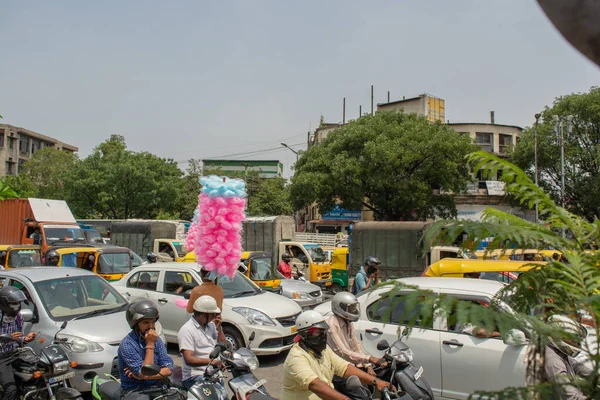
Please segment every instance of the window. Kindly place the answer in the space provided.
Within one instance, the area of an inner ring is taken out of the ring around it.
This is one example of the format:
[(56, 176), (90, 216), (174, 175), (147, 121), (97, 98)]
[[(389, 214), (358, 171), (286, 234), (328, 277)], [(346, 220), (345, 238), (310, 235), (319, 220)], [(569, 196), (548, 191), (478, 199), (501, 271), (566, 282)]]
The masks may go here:
[(129, 279), (127, 283), (127, 287), (156, 291), (157, 290), (157, 286), (159, 274), (159, 271), (144, 271), (135, 274)]
[(493, 152), (493, 133), (477, 132), (476, 135), (476, 143), (480, 146), (482, 150), (490, 152)]
[(272, 275), (271, 260), (270, 258), (257, 258), (251, 260), (250, 269), (250, 276), (252, 280), (269, 280), (274, 279)]
[(6, 138), (8, 139), (9, 148), (12, 149), (14, 148), (14, 138), (10, 137)]
[(19, 158), (18, 161), (18, 172), (21, 173), (23, 168), (23, 166), (26, 160), (25, 160), (21, 158)]
[(440, 251), (440, 259), (447, 258), (461, 258), (463, 257), (459, 256), (458, 252), (450, 251)]
[[(458, 321), (458, 315), (456, 305), (452, 310), (448, 318), (447, 323), (447, 330), (451, 332), (465, 334), (475, 336), (473, 334), (473, 330), (478, 327), (482, 327), (486, 324), (482, 320), (480, 324), (474, 324), (463, 322)], [(467, 301), (471, 301), (473, 305), (470, 311), (471, 314), (476, 313), (479, 307), (490, 307), (490, 303), (488, 299), (478, 298), (464, 298), (459, 300)], [(494, 339), (502, 339), (500, 338), (491, 338)], [(498, 312), (502, 312), (500, 309)], [(497, 331), (497, 328), (493, 329)]]
[(511, 149), (513, 145), (513, 139), (511, 135), (501, 134), (499, 136), (499, 147), (500, 153), (505, 153)]
[(286, 250), (290, 255), (293, 261), (297, 263), (298, 262), (305, 264), (308, 263), (308, 259), (300, 247), (293, 245), (288, 245), (287, 247), (286, 245)]
[(164, 287), (163, 291), (166, 293), (177, 294), (177, 295), (182, 294), (187, 291), (193, 289), (199, 283), (194, 279), (190, 273), (177, 271), (167, 271), (165, 274), (164, 283)]
[[(387, 296), (378, 300), (367, 307), (367, 316), (369, 320), (378, 322), (402, 325), (407, 324), (415, 315), (420, 313), (422, 308), (422, 304), (419, 304), (408, 311), (406, 307), (408, 306), (406, 299), (401, 296), (391, 297)], [(420, 319), (416, 319), (415, 326), (431, 329), (434, 327), (430, 324), (426, 326), (421, 325)]]
[(31, 250), (26, 250), (12, 250), (9, 254), (8, 267), (13, 268), (33, 266), (37, 266), (42, 265), (40, 258), (39, 251)]
[(13, 166), (13, 162), (9, 161), (7, 161), (6, 164), (6, 174), (9, 175), (13, 175), (14, 173)]
[(104, 274), (124, 274), (128, 273), (131, 269), (131, 256), (128, 252), (126, 253), (103, 253), (100, 255), (97, 269), (97, 273)]
[(0, 147), (4, 147), (4, 140), (5, 136), (4, 134), (4, 130), (0, 130)]

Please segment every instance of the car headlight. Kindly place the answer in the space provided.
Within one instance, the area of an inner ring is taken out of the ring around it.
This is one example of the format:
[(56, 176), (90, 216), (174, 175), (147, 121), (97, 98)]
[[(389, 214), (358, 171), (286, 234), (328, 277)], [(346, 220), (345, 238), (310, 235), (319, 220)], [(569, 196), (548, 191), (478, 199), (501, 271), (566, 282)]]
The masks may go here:
[(257, 310), (249, 308), (243, 307), (235, 307), (231, 310), (245, 317), (250, 323), (255, 325), (270, 326), (276, 326), (275, 322), (269, 317), (265, 314)]
[(307, 293), (299, 292), (293, 292), (292, 295), (293, 295), (293, 299), (306, 299), (308, 298), (308, 294)]
[(413, 351), (409, 348), (407, 348), (394, 355), (394, 358), (396, 358), (398, 362), (407, 363), (407, 362), (411, 362), (413, 359), (414, 355)]
[(79, 337), (66, 334), (58, 334), (57, 339), (67, 340), (63, 344), (71, 351), (75, 353), (97, 352), (104, 351), (103, 347), (99, 344)]

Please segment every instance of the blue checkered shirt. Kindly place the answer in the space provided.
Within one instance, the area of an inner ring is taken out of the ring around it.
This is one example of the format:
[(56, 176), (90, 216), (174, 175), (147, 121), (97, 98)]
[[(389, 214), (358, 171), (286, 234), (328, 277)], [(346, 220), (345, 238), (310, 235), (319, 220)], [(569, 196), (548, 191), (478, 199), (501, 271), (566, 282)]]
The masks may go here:
[[(13, 321), (9, 323), (4, 323), (4, 314), (0, 315), (0, 335), (9, 334), (16, 332), (22, 332), (23, 324), (22, 317), (20, 312)], [(4, 344), (0, 344), (0, 354), (10, 351), (19, 346), (17, 341)]]
[[(133, 329), (121, 342), (119, 346), (118, 353), (119, 370), (121, 382), (121, 390), (128, 391), (139, 389), (146, 389), (152, 387), (161, 387), (164, 383), (159, 380), (141, 380), (127, 377), (124, 371), (126, 367), (136, 376), (140, 375), (146, 352), (146, 340)], [(161, 368), (168, 368), (172, 370), (174, 366), (173, 360), (168, 356), (167, 349), (165, 345), (160, 338), (155, 342), (154, 357), (154, 363)]]

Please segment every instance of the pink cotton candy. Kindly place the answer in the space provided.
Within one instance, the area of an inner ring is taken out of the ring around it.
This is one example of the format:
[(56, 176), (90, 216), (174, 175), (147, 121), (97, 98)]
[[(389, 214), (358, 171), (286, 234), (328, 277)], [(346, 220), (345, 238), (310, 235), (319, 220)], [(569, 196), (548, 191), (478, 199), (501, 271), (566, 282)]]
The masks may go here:
[(175, 300), (175, 304), (179, 307), (184, 309), (187, 308), (188, 302), (189, 302), (188, 300), (181, 297), (177, 296)]

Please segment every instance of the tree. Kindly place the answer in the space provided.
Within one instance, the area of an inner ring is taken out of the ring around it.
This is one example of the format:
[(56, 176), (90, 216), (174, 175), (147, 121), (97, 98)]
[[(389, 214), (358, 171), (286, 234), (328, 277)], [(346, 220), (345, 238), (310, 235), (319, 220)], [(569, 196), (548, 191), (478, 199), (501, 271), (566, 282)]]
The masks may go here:
[[(565, 203), (567, 208), (574, 213), (590, 220), (600, 217), (600, 88), (592, 87), (588, 93), (579, 93), (558, 97), (552, 106), (544, 109), (538, 128), (538, 160), (540, 185), (551, 194), (554, 200), (560, 203), (561, 168), (560, 161), (560, 142), (554, 130), (553, 116), (558, 116), (564, 119), (569, 115), (573, 115), (572, 131), (569, 135), (565, 134)], [(534, 127), (529, 127), (525, 131), (510, 157), (510, 160), (533, 176), (534, 172)]]
[(75, 165), (76, 157), (73, 153), (63, 151), (53, 147), (46, 147), (36, 152), (24, 165), (18, 176), (22, 175), (28, 178), (35, 189), (34, 196), (42, 198), (53, 199), (65, 199), (65, 189), (64, 184), (65, 176), (67, 176)]
[[(333, 131), (323, 143), (313, 146), (303, 153), (296, 165), (296, 172), (292, 179), (291, 196), (295, 206), (299, 208), (317, 202), (322, 212), (331, 210), (339, 201), (345, 209), (359, 210), (365, 207), (373, 211), (377, 220), (404, 220), (417, 218), (423, 220), (437, 215), (447, 217), (456, 214), (455, 202), (449, 191), (459, 192), (465, 189), (470, 176), (464, 157), (475, 149), (470, 139), (439, 123), (430, 123), (423, 117), (412, 114), (379, 112), (372, 116), (365, 116)], [(434, 189), (440, 189), (439, 194), (434, 194)]]
[[(600, 221), (589, 222), (560, 207), (518, 167), (489, 153), (477, 152), (469, 157), (474, 170), (491, 170), (494, 174), (501, 169), (506, 191), (531, 210), (537, 204), (541, 216), (548, 224), (540, 225), (492, 208), (485, 210), (482, 222), (451, 220), (442, 220), (434, 223), (426, 230), (423, 241), (425, 250), (432, 245), (453, 243), (460, 237), (466, 236), (465, 245), (476, 246), (485, 238), (493, 238), (488, 248), (541, 248), (548, 245), (560, 250), (565, 254), (566, 260), (554, 260), (523, 273), (518, 278), (499, 293), (497, 301), (507, 302), (515, 313), (498, 312), (496, 308), (477, 307), (469, 302), (461, 302), (449, 296), (436, 296), (432, 293), (416, 292), (409, 294), (409, 302), (406, 306), (407, 314), (415, 311), (410, 305), (419, 303), (418, 313), (399, 317), (411, 320), (409, 325), (414, 326), (417, 320), (422, 326), (431, 323), (439, 311), (434, 311), (433, 303), (445, 313), (457, 310), (457, 323), (470, 323), (485, 327), (489, 331), (497, 328), (504, 337), (510, 334), (511, 329), (520, 329), (526, 333), (530, 350), (526, 361), (528, 365), (527, 388), (507, 388), (501, 393), (475, 393), (480, 395), (498, 398), (548, 398), (554, 388), (544, 381), (544, 356), (550, 340), (575, 339), (560, 329), (553, 328), (547, 324), (547, 318), (552, 314), (575, 317), (582, 314), (592, 316), (591, 339), (599, 335), (600, 299), (598, 292), (600, 285), (600, 253), (597, 249), (600, 243)], [(566, 376), (568, 383), (575, 383), (587, 398), (595, 399), (600, 397), (600, 368), (594, 368), (590, 375), (584, 379)], [(582, 345), (582, 354), (588, 357), (594, 365), (600, 365), (600, 355), (598, 347)], [(403, 286), (393, 282), (388, 296), (394, 296)], [(569, 232), (563, 238), (562, 230)]]
[(290, 215), (293, 213), (293, 208), (289, 198), (289, 192), (284, 178), (275, 177), (273, 178), (260, 178), (259, 186), (248, 196), (248, 215), (255, 216)]
[(3, 179), (0, 178), (0, 201), (12, 198), (16, 198), (19, 197), (18, 193)]
[(121, 219), (128, 218), (153, 218), (159, 215), (179, 215), (178, 205), (182, 187), (181, 182), (182, 172), (173, 160), (160, 158), (147, 152), (134, 152), (127, 150), (124, 138), (114, 134), (110, 139), (97, 146), (91, 155), (77, 163), (66, 179), (65, 185), (68, 189), (68, 202), (75, 214), (80, 217), (95, 217)]

